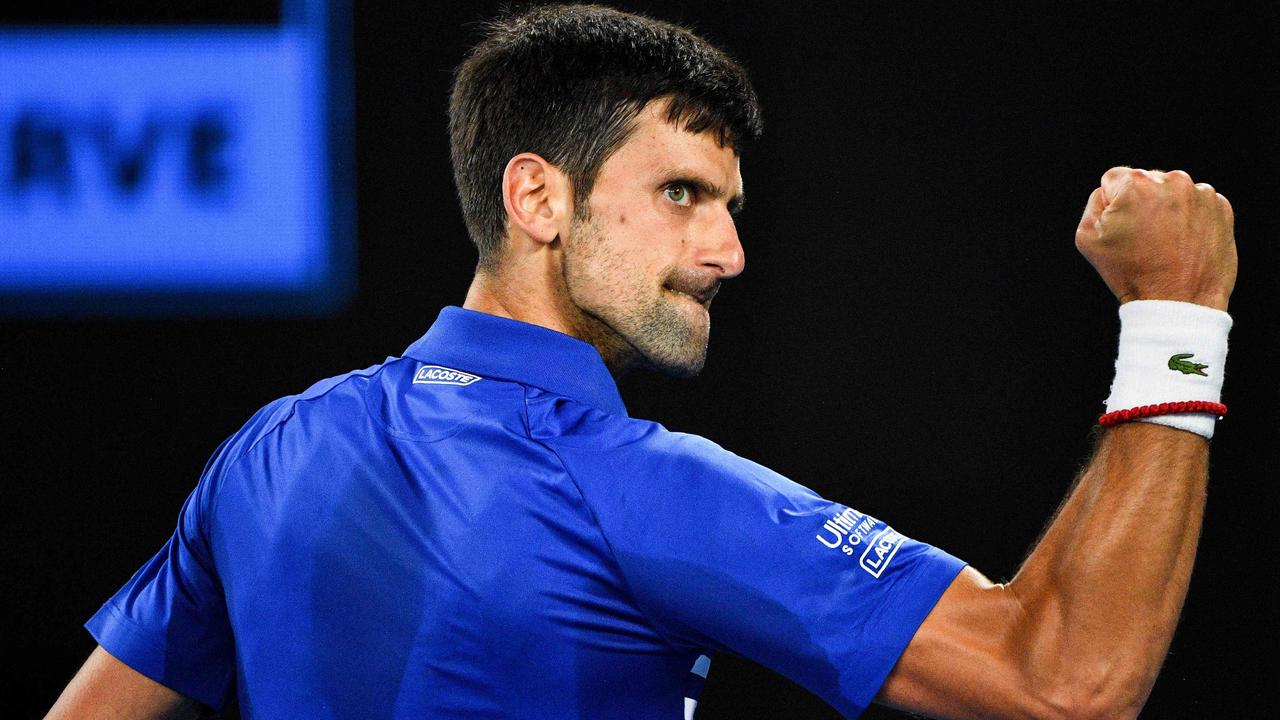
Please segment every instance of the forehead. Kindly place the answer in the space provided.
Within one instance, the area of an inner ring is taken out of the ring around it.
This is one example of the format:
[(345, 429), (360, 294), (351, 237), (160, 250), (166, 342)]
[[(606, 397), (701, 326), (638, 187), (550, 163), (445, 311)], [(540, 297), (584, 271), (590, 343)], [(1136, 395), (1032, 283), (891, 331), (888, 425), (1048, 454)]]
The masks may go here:
[(692, 175), (735, 193), (740, 192), (742, 184), (738, 158), (731, 146), (721, 146), (712, 132), (691, 133), (666, 120), (666, 101), (654, 101), (645, 106), (635, 120), (632, 135), (602, 166), (595, 185), (596, 189), (638, 184), (648, 185), (661, 176), (676, 174)]

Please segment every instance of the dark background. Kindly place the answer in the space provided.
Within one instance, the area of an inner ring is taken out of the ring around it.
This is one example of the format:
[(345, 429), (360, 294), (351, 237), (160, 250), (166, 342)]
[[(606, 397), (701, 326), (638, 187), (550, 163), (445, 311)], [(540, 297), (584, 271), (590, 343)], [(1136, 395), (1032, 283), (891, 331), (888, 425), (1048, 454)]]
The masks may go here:
[[(718, 296), (708, 369), (694, 381), (634, 376), (621, 383), (631, 414), (702, 435), (967, 560), (995, 580), (1009, 579), (1088, 455), (1090, 428), (1108, 392), (1117, 328), (1114, 299), (1073, 246), (1072, 234), (1088, 194), (1112, 164), (1185, 170), (1228, 196), (1236, 209), (1240, 264), (1225, 401), (1232, 413), (1218, 428), (1202, 544), (1182, 622), (1143, 718), (1273, 716), (1277, 631), (1273, 527), (1280, 478), (1276, 218), (1280, 13), (1271, 2), (1226, 9), (1146, 2), (1087, 5), (898, 3), (784, 4), (627, 2), (617, 6), (691, 24), (748, 66), (765, 107), (766, 138), (742, 159), (749, 202), (738, 223), (749, 267)], [(360, 3), (354, 17), (359, 288), (346, 311), (325, 319), (8, 319), (0, 323), (0, 480), (6, 596), (16, 604), (4, 615), (5, 703), (14, 716), (39, 716), (95, 645), (80, 625), (164, 542), (209, 453), (260, 405), (326, 377), (397, 354), (425, 330), (442, 305), (461, 303), (474, 261), (453, 196), (444, 113), (450, 72), (497, 3), (444, 4)], [(829, 707), (779, 676), (736, 658), (718, 657), (698, 717), (837, 717)], [(77, 3), (5, 10), (4, 22), (275, 21), (274, 3), (194, 3), (176, 19), (171, 4), (135, 2), (83, 11)], [(866, 718), (902, 717), (876, 708)]]

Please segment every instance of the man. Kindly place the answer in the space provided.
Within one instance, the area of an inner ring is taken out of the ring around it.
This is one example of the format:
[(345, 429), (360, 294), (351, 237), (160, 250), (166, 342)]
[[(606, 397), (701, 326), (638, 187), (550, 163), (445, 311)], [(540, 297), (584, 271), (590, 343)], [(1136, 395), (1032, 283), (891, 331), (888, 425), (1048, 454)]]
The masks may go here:
[(937, 717), (1132, 717), (1141, 709), (1167, 649), (1188, 582), (1203, 508), (1208, 442), (1218, 405), (1236, 263), (1230, 207), (1219, 194), (1183, 174), (1113, 168), (1090, 198), (1075, 238), (1120, 301), (1123, 326), (1116, 380), (1094, 458), (1012, 583), (996, 585), (945, 552), (902, 536), (884, 522), (827, 500), (706, 440), (628, 417), (612, 377), (642, 367), (684, 377), (699, 372), (705, 359), (712, 297), (745, 266), (732, 215), (744, 198), (738, 152), (761, 131), (755, 97), (740, 67), (699, 38), (671, 25), (595, 7), (538, 8), (497, 22), (458, 71), (450, 112), (455, 179), (480, 264), (463, 308), (449, 308), (402, 356), (271, 403), (218, 449), (182, 512), (175, 536), (87, 625), (100, 643), (50, 716), (183, 717), (237, 697), (245, 717), (410, 717), (668, 718), (691, 714), (710, 650), (739, 653), (789, 676), (852, 717), (874, 700)]

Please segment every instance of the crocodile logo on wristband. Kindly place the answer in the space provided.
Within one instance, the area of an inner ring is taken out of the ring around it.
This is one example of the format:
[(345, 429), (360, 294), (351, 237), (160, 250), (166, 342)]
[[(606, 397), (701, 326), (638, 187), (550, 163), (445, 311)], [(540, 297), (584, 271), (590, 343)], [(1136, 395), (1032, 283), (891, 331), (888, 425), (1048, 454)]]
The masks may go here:
[(1191, 362), (1187, 361), (1194, 356), (1194, 353), (1184, 353), (1171, 356), (1168, 361), (1168, 366), (1170, 370), (1176, 371), (1188, 375), (1192, 374), (1207, 377), (1207, 374), (1203, 371), (1209, 365), (1200, 363)]

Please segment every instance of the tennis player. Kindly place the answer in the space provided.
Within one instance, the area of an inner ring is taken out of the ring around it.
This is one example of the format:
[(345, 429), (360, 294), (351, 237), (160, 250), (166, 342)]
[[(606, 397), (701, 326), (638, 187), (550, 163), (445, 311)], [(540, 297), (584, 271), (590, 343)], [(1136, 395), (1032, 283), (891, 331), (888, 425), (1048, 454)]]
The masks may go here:
[(1075, 242), (1120, 301), (1121, 333), (1115, 379), (1092, 460), (1012, 582), (997, 585), (956, 558), (703, 439), (628, 416), (614, 378), (635, 368), (691, 376), (704, 366), (713, 296), (745, 267), (734, 218), (745, 197), (738, 156), (762, 129), (756, 98), (742, 69), (719, 50), (680, 27), (599, 7), (542, 7), (498, 20), (457, 71), (450, 110), (452, 155), (461, 207), (480, 261), (464, 305), (444, 309), (422, 338), (382, 364), (327, 380), (265, 406), (217, 449), (183, 509), (173, 536), (86, 625), (99, 644), (49, 717), (178, 718), (237, 702), (244, 718), (690, 718), (713, 652), (737, 653), (788, 676), (852, 718), (874, 702), (945, 718), (1120, 718), (1137, 716), (1160, 669), (1188, 586), (1204, 505), (1209, 440), (1218, 417), (1236, 264), (1230, 205), (1219, 193), (1179, 172), (1109, 169), (1088, 200)]

